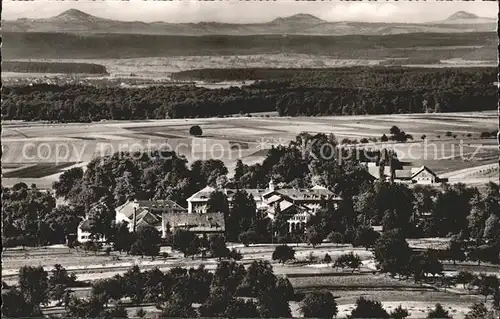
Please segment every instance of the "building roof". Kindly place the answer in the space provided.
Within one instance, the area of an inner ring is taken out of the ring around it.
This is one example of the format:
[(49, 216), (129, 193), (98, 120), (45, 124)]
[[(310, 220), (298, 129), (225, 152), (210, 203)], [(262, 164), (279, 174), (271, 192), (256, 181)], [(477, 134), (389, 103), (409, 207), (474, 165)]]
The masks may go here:
[[(341, 199), (338, 197), (334, 197), (334, 193), (325, 188), (320, 186), (317, 186), (310, 189), (283, 188), (274, 190), (264, 189), (242, 189), (240, 190), (252, 195), (255, 201), (261, 201), (264, 199), (268, 200), (274, 196), (287, 197), (294, 201), (299, 200), (317, 200), (325, 198)], [(215, 191), (215, 189), (208, 186), (189, 197), (187, 200), (191, 202), (199, 202), (208, 201), (211, 193)], [(234, 195), (239, 190), (235, 189), (224, 189), (223, 191), (230, 201)]]
[(127, 201), (127, 202), (116, 208), (115, 211), (120, 213), (124, 215), (126, 217), (130, 219), (132, 218), (134, 211), (134, 205), (133, 201)]
[(188, 198), (187, 201), (200, 200), (208, 200), (208, 197), (209, 199), (211, 193), (215, 191), (215, 188), (208, 186), (206, 186), (206, 187), (195, 193)]
[(266, 204), (271, 204), (282, 199), (282, 196), (276, 195), (278, 194), (273, 194), (272, 196), (268, 198), (266, 202), (268, 203)]
[(172, 200), (167, 199), (165, 200), (144, 200), (134, 201), (136, 202), (139, 208), (153, 209), (166, 210), (183, 210), (183, 211), (187, 210)]
[(411, 173), (412, 171), (412, 175), (410, 176), (414, 177), (420, 174), (421, 172), (426, 171), (435, 177), (437, 177), (437, 176), (432, 170), (425, 166), (423, 166), (416, 168), (412, 168)]
[(326, 190), (327, 188), (323, 186), (317, 185), (314, 186), (310, 189), (317, 190)]
[(139, 221), (139, 215), (144, 211), (158, 211), (156, 210), (165, 211), (185, 211), (187, 210), (175, 202), (171, 200), (141, 200), (139, 201), (128, 201), (122, 205), (116, 208), (116, 212), (118, 212), (122, 214), (129, 219), (133, 219), (134, 209), (137, 208), (137, 218)]
[[(188, 197), (187, 201), (196, 201), (200, 202), (207, 201), (210, 197), (211, 193), (215, 192), (215, 188), (208, 186)], [(264, 189), (241, 189), (241, 191), (244, 191), (249, 194), (252, 195), (255, 201), (261, 201), (263, 194), (267, 191)], [(229, 199), (230, 201), (234, 195), (239, 189), (224, 189), (223, 191)]]
[[(405, 169), (395, 169), (394, 174), (396, 179), (409, 179), (413, 176), (412, 169), (408, 168), (403, 168)], [(379, 166), (368, 166), (367, 169), (370, 174), (371, 175), (377, 179), (381, 178), (380, 177), (380, 173)], [(390, 178), (391, 174), (391, 170), (389, 166), (385, 166), (384, 169), (384, 177)]]
[(191, 231), (196, 232), (204, 232), (225, 231), (225, 226), (224, 217), (223, 213), (206, 213), (202, 214), (194, 213), (163, 213), (162, 218), (170, 225), (171, 229), (181, 228), (185, 228)]
[(317, 200), (331, 198), (335, 199), (339, 199), (341, 198), (333, 197), (334, 193), (325, 188), (319, 189), (306, 189), (286, 188), (281, 189), (276, 189), (273, 194), (282, 195), (289, 198), (294, 201), (301, 200)]
[[(436, 173), (434, 173), (431, 169), (426, 166), (419, 167), (407, 167), (400, 169), (395, 170), (395, 179), (403, 181), (411, 181), (420, 174), (425, 171), (427, 172), (439, 180), (443, 181), (446, 179), (439, 179)], [(368, 165), (367, 170), (371, 175), (378, 179), (379, 177), (379, 167), (377, 166)], [(384, 177), (390, 177), (390, 169), (387, 165), (384, 169)]]
[(395, 178), (402, 179), (411, 179), (412, 175), (412, 173), (411, 169), (404, 169), (400, 170), (395, 170)]
[(152, 213), (146, 210), (144, 210), (139, 214), (137, 216), (137, 225), (144, 224), (154, 226), (160, 223), (162, 221)]

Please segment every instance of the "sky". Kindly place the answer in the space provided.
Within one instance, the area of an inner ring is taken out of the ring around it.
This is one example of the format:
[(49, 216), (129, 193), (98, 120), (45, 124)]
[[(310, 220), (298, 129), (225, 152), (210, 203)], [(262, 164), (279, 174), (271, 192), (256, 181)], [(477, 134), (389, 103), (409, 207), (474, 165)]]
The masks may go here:
[(170, 1), (136, 0), (123, 1), (117, 0), (98, 0), (94, 1), (84, 0), (77, 1), (71, 0), (67, 1), (47, 0), (19, 1), (3, 0), (2, 20), (13, 20), (19, 18), (45, 18), (57, 15), (69, 9), (77, 9), (99, 17), (117, 20), (150, 22), (155, 21), (162, 21), (176, 23), (188, 22), (213, 21), (229, 23), (255, 23), (271, 21), (275, 18), (293, 15), (299, 13), (309, 13), (327, 21), (401, 22), (417, 23), (442, 20), (458, 11), (466, 11), (484, 17), (497, 18), (498, 4), (494, 1), (393, 1), (362, 2), (344, 1), (323, 1), (311, 2), (287, 0), (265, 1), (245, 1), (233, 0), (211, 1), (176, 0)]

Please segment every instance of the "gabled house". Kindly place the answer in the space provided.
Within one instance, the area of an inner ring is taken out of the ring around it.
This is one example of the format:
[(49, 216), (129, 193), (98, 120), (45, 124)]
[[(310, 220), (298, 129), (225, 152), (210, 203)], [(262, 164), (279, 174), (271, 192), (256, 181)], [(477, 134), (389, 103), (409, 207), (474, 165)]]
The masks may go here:
[[(447, 182), (448, 180), (444, 178), (439, 178), (437, 174), (432, 171), (431, 169), (426, 166), (416, 167), (402, 167), (401, 169), (397, 169), (391, 170), (391, 168), (387, 166), (384, 167), (384, 171), (382, 173), (380, 167), (374, 163), (367, 163), (366, 167), (369, 174), (373, 176), (375, 180), (383, 179), (384, 181), (388, 181), (392, 180), (393, 182), (409, 184), (438, 184)], [(383, 174), (381, 179), (381, 173)]]
[[(83, 243), (91, 241), (91, 233), (89, 232), (90, 228), (90, 221), (87, 217), (86, 219), (82, 220), (77, 227), (77, 238), (76, 238), (78, 242)], [(97, 241), (101, 242), (105, 242), (107, 238), (103, 237), (99, 237), (101, 238), (97, 238)]]
[(166, 236), (165, 230), (163, 228), (162, 218), (163, 214), (174, 214), (185, 213), (187, 210), (172, 200), (136, 200), (132, 201), (129, 201), (120, 206), (116, 209), (115, 222), (127, 222), (129, 226), (129, 231), (134, 232), (137, 227), (147, 225), (155, 227), (158, 231), (162, 232), (162, 237)]
[(289, 232), (291, 233), (304, 230), (308, 221), (316, 213), (312, 209), (306, 206), (300, 204), (296, 204), (292, 202), (288, 199), (283, 197), (277, 198), (277, 196), (273, 195), (268, 203), (269, 205), (267, 212), (267, 217), (273, 221), (280, 215), (284, 215), (286, 217), (289, 228)]
[[(134, 232), (138, 227), (147, 225), (155, 227), (159, 231), (161, 232), (163, 237), (166, 237), (166, 232), (163, 227), (162, 218), (163, 214), (167, 213), (174, 214), (185, 213), (186, 209), (173, 201), (169, 200), (135, 200), (131, 201), (128, 201), (115, 209), (115, 223), (127, 222), (130, 232)], [(90, 234), (88, 231), (89, 220), (85, 218), (79, 225), (77, 229), (77, 240), (80, 242), (85, 242), (90, 240)]]

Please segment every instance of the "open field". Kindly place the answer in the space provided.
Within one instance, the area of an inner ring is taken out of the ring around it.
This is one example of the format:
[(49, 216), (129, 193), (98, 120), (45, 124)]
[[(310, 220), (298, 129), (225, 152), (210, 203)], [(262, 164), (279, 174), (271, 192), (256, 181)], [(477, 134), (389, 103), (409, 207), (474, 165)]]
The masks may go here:
[[(450, 290), (446, 291), (426, 285), (422, 285), (376, 273), (368, 265), (372, 264), (372, 253), (364, 249), (341, 245), (323, 244), (315, 248), (304, 244), (293, 245), (296, 253), (297, 262), (284, 264), (272, 262), (274, 272), (279, 275), (286, 275), (298, 293), (302, 293), (319, 290), (330, 290), (334, 295), (339, 305), (339, 318), (352, 311), (355, 300), (362, 295), (366, 297), (382, 301), (387, 310), (391, 310), (401, 304), (409, 309), (412, 314), (411, 318), (423, 317), (437, 301), (454, 311), (455, 318), (461, 319), (469, 306), (484, 297), (467, 292), (459, 293)], [(2, 265), (2, 278), (9, 284), (15, 284), (19, 267), (26, 264), (43, 266), (48, 270), (56, 263), (61, 263), (69, 272), (75, 272), (79, 280), (93, 280), (110, 277), (116, 274), (123, 273), (132, 265), (137, 264), (144, 270), (156, 267), (165, 272), (173, 266), (195, 267), (202, 262), (209, 271), (215, 270), (217, 261), (213, 259), (183, 258), (180, 253), (171, 251), (168, 247), (163, 247), (161, 251), (167, 251), (169, 255), (168, 259), (158, 258), (154, 261), (148, 258), (121, 255), (120, 260), (116, 260), (117, 252), (108, 257), (101, 253), (97, 255), (61, 246), (56, 247), (17, 249), (9, 249), (3, 252)], [(322, 258), (326, 252), (335, 260), (340, 254), (352, 251), (361, 256), (363, 264), (360, 270), (353, 273), (332, 268), (330, 265), (305, 261), (312, 251), (315, 257)], [(228, 247), (236, 247), (243, 255), (242, 263), (247, 265), (254, 260), (270, 260), (275, 245), (253, 245), (247, 248), (239, 244), (235, 244)], [(430, 239), (425, 241), (413, 241), (411, 246), (439, 246), (446, 240)], [(471, 265), (459, 264), (453, 267), (464, 267), (473, 271), (482, 270), (499, 271), (499, 266), (487, 265), (488, 269), (475, 268)], [(88, 295), (90, 288), (77, 288), (75, 294), (81, 297)], [(298, 310), (301, 303), (292, 301), (291, 306), (294, 316), (300, 316)], [(63, 311), (57, 307), (47, 309), (51, 314)], [(134, 314), (135, 308), (128, 306), (130, 313)], [(153, 307), (148, 306), (148, 310), (154, 311)], [(452, 267), (448, 264), (445, 268)]]
[[(81, 163), (74, 165), (83, 166), (97, 155), (105, 155), (121, 150), (143, 150), (158, 148), (175, 150), (188, 160), (218, 158), (223, 160), (231, 172), (236, 160), (240, 158), (247, 164), (260, 162), (271, 145), (287, 143), (301, 132), (335, 134), (339, 140), (344, 138), (359, 139), (365, 137), (380, 137), (383, 133), (388, 134), (389, 128), (394, 125), (413, 135), (415, 141), (407, 143), (373, 143), (361, 144), (365, 148), (393, 148), (398, 154), (400, 159), (411, 163), (415, 166), (427, 165), (436, 172), (464, 182), (470, 179), (477, 182), (498, 181), (498, 173), (494, 164), (498, 163), (498, 147), (494, 138), (480, 139), (480, 132), (497, 130), (498, 120), (496, 111), (455, 113), (309, 117), (281, 117), (267, 116), (131, 121), (107, 121), (92, 123), (49, 124), (43, 123), (27, 123), (16, 121), (2, 122), (2, 167), (7, 175), (2, 180), (2, 185), (8, 186), (20, 181), (37, 184), (41, 188), (49, 188), (62, 170), (73, 167), (66, 163)], [(203, 138), (191, 138), (187, 132), (192, 125), (200, 125), (204, 134)], [(31, 168), (18, 168), (35, 164), (48, 166), (34, 176), (25, 172)], [(445, 136), (449, 130), (456, 138)], [(419, 138), (425, 134), (426, 140)]]
[(388, 58), (437, 59), (496, 60), (496, 48), (497, 38), (493, 28), (491, 32), (441, 33), (422, 33), (375, 35), (318, 36), (298, 35), (283, 36), (281, 32), (274, 35), (229, 36), (225, 35), (193, 36), (166, 35), (100, 34), (77, 34), (42, 32), (29, 33), (3, 31), (4, 44), (3, 59), (43, 59), (48, 58), (85, 59), (108, 59), (185, 56), (238, 56), (268, 54), (277, 54), (282, 52), (315, 55), (332, 56), (342, 59), (381, 59)]

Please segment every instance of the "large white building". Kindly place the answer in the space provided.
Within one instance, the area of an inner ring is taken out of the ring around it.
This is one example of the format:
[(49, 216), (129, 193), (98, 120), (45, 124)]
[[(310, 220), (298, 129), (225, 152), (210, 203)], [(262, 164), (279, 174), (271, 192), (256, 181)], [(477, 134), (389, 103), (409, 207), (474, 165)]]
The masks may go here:
[[(207, 203), (211, 195), (216, 189), (208, 186), (194, 194), (187, 199), (188, 206), (187, 210), (171, 200), (129, 201), (115, 209), (115, 223), (126, 222), (131, 232), (144, 225), (152, 226), (161, 232), (163, 239), (170, 232), (180, 229), (185, 229), (200, 234), (222, 233), (226, 230), (223, 213), (207, 211)], [(319, 208), (324, 208), (329, 202), (336, 206), (342, 200), (325, 187), (317, 186), (307, 189), (283, 188), (276, 188), (271, 180), (267, 189), (242, 189), (253, 196), (256, 206), (256, 213), (274, 220), (280, 213), (287, 216), (290, 232), (303, 229), (309, 218), (315, 214)], [(84, 219), (77, 228), (77, 241), (85, 242), (90, 240), (90, 235), (88, 231), (89, 219)], [(237, 189), (223, 189), (230, 204)]]
[[(316, 213), (318, 209), (325, 208), (328, 203), (332, 202), (335, 207), (342, 199), (336, 196), (325, 187), (317, 186), (307, 189), (285, 188), (276, 188), (272, 180), (267, 189), (242, 189), (253, 197), (257, 209), (256, 214), (262, 214), (273, 220), (280, 214), (287, 214), (290, 233), (296, 229), (303, 229), (310, 217)], [(188, 205), (188, 214), (207, 214), (207, 203), (211, 195), (216, 189), (212, 187), (208, 186), (194, 194), (187, 199)], [(221, 191), (225, 193), (230, 204), (234, 195), (238, 190), (236, 189), (222, 189)]]

